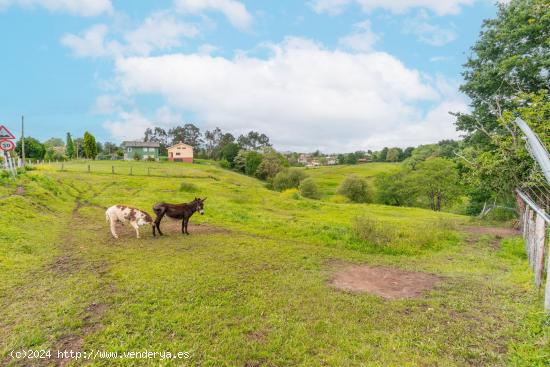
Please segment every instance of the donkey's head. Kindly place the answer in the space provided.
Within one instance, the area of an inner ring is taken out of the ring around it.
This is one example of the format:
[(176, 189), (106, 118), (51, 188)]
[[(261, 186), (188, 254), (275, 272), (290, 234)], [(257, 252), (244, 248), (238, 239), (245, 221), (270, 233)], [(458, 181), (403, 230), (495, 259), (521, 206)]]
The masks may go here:
[(193, 202), (194, 202), (196, 211), (197, 211), (202, 215), (204, 215), (204, 202), (206, 199), (207, 198), (202, 199), (198, 198), (195, 198)]

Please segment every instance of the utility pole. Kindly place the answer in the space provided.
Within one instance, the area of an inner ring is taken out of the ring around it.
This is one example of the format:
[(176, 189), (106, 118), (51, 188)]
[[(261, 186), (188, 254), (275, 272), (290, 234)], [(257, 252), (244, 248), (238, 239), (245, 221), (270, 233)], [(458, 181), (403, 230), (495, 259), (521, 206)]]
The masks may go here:
[(22, 114), (22, 121), (21, 119), (22, 124), (21, 129), (21, 133), (22, 151), (22, 161), (24, 167), (25, 165), (25, 142), (24, 137), (25, 139), (24, 132), (24, 117)]

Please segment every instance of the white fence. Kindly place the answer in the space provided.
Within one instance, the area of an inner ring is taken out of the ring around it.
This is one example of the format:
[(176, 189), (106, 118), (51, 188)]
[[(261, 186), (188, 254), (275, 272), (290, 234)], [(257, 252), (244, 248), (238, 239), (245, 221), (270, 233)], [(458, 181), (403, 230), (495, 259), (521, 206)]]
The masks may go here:
[(534, 273), (534, 281), (536, 286), (541, 288), (545, 272), (546, 278), (544, 307), (547, 312), (550, 312), (550, 244), (548, 244), (548, 229), (550, 226), (550, 216), (547, 212), (550, 204), (548, 200), (550, 193), (547, 188), (550, 183), (550, 155), (535, 133), (531, 130), (525, 122), (518, 117), (515, 122), (525, 135), (527, 148), (544, 176), (546, 186), (541, 190), (543, 195), (530, 195), (528, 191), (520, 189), (516, 190), (520, 201), (521, 225), (525, 242), (525, 248), (530, 266)]

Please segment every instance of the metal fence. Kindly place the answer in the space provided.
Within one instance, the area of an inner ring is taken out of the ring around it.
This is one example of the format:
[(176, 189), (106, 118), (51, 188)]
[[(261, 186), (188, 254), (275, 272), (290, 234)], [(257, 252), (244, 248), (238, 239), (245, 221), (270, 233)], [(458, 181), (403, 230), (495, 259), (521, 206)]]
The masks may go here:
[(537, 287), (541, 287), (543, 282), (544, 274), (546, 274), (546, 279), (544, 305), (546, 311), (550, 313), (550, 248), (548, 242), (548, 229), (550, 225), (550, 155), (544, 145), (537, 136), (522, 119), (517, 118), (516, 123), (524, 134), (527, 148), (536, 163), (534, 175), (538, 175), (534, 185), (527, 185), (517, 190), (519, 207), (521, 216), (521, 226), (525, 243), (525, 248), (530, 266), (534, 273), (534, 281)]

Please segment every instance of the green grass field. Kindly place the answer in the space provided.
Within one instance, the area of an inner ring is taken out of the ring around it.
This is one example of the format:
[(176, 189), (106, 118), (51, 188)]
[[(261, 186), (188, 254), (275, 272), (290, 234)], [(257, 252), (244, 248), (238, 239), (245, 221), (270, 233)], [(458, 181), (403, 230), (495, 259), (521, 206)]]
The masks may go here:
[(322, 194), (324, 199), (330, 198), (331, 196), (335, 195), (338, 188), (346, 176), (353, 175), (366, 178), (372, 188), (374, 185), (374, 178), (379, 174), (385, 172), (396, 172), (399, 168), (399, 163), (366, 163), (368, 164), (352, 165), (322, 166), (323, 167), (309, 168), (305, 168), (304, 170), (308, 176), (312, 177), (318, 185), (319, 189)]
[[(114, 175), (111, 162), (91, 162), (89, 174), (86, 162), (72, 162), (61, 165), (45, 165), (20, 177), (17, 182), (4, 180), (0, 188), (2, 215), (0, 221), (0, 365), (57, 365), (57, 360), (16, 360), (9, 355), (12, 350), (39, 349), (118, 352), (139, 351), (189, 352), (188, 360), (107, 359), (73, 360), (70, 365), (117, 366), (135, 365), (202, 366), (548, 366), (550, 322), (543, 312), (541, 294), (533, 285), (520, 238), (512, 237), (501, 241), (490, 235), (474, 235), (463, 228), (478, 224), (467, 217), (418, 209), (294, 199), (266, 189), (260, 181), (221, 169), (206, 161), (195, 165), (139, 162), (116, 162)], [(437, 286), (416, 299), (387, 300), (371, 294), (356, 294), (335, 289), (327, 284), (337, 267), (341, 263), (378, 265), (436, 274), (441, 279)], [(149, 229), (142, 227), (139, 241), (129, 225), (119, 229), (120, 240), (112, 239), (104, 216), (106, 206), (124, 204), (150, 211), (155, 201), (186, 202), (197, 196), (206, 197), (205, 215), (191, 218), (190, 236), (181, 236), (178, 223), (162, 222), (166, 236), (154, 239)], [(307, 170), (318, 181), (325, 195), (332, 195), (335, 181), (349, 172), (357, 174), (368, 165)], [(358, 229), (364, 221), (377, 221), (376, 234), (389, 240), (381, 242), (373, 241)], [(372, 170), (364, 176), (373, 176), (373, 171), (391, 169), (392, 165), (369, 165)]]

